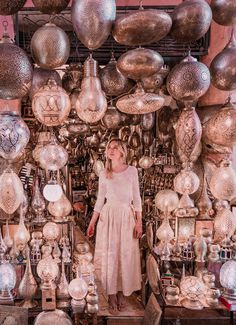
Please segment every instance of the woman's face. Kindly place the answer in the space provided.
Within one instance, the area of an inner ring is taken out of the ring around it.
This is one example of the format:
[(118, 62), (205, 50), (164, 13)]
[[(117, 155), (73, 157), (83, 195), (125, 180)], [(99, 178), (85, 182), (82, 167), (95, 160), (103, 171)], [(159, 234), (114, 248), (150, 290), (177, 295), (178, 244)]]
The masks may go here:
[(122, 151), (121, 153), (120, 147), (116, 141), (112, 141), (109, 145), (107, 151), (107, 158), (111, 159), (113, 161), (121, 160), (123, 156)]

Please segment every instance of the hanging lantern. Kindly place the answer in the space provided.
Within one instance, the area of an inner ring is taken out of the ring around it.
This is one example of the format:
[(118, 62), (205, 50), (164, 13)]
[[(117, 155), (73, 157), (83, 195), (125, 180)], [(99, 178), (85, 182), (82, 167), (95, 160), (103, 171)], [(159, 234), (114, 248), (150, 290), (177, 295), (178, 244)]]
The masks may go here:
[(37, 162), (39, 161), (39, 155), (42, 148), (50, 142), (51, 138), (51, 134), (50, 132), (46, 132), (42, 131), (44, 132), (39, 132), (39, 134), (37, 144), (33, 151), (32, 152), (33, 159)]
[(212, 18), (212, 12), (210, 7), (205, 0), (186, 0), (180, 4), (176, 7), (172, 13), (171, 18), (172, 16), (172, 21), (171, 36), (175, 39), (179, 41), (186, 42), (192, 42), (197, 40), (204, 36), (208, 30), (210, 26)]
[(66, 9), (67, 5), (69, 4), (70, 0), (52, 0), (48, 1), (40, 0), (32, 0), (33, 3), (36, 8), (40, 11), (45, 14), (53, 15), (58, 14), (63, 10)]
[(141, 168), (145, 169), (149, 169), (151, 166), (152, 168), (152, 166), (154, 162), (152, 158), (153, 157), (148, 156), (150, 155), (145, 155), (145, 154), (140, 158), (138, 163)]
[(49, 79), (52, 79), (56, 81), (56, 83), (58, 86), (62, 86), (62, 82), (61, 78), (59, 74), (56, 70), (52, 70), (39, 68), (35, 67), (33, 71), (33, 76), (32, 83), (29, 94), (30, 99), (32, 100), (33, 97), (36, 92), (42, 87), (46, 85)]
[(57, 126), (63, 124), (67, 118), (69, 114), (71, 108), (70, 99), (64, 89), (56, 84), (55, 80), (49, 78), (47, 85), (41, 87), (33, 97), (32, 105), (32, 109), (35, 116), (42, 124), (49, 126)]
[(9, 15), (13, 15), (17, 13), (24, 5), (26, 2), (26, 0), (5, 0), (0, 2), (0, 15), (4, 15), (2, 16)]
[(76, 107), (77, 113), (80, 119), (87, 123), (95, 123), (102, 119), (107, 109), (107, 101), (105, 96), (101, 88), (101, 84), (98, 75), (98, 65), (96, 61), (91, 56), (84, 62), (84, 76), (81, 87), (81, 91), (76, 102)]
[(66, 150), (53, 139), (51, 142), (42, 148), (39, 154), (39, 162), (41, 167), (46, 170), (56, 171), (64, 167), (66, 164), (68, 160), (68, 154)]
[(216, 114), (211, 117), (203, 126), (203, 135), (204, 139), (212, 143), (222, 146), (228, 147), (232, 147), (236, 145), (236, 131), (235, 133), (236, 125), (236, 106), (231, 101), (230, 97), (227, 102), (218, 110), (217, 110)]
[(165, 79), (169, 73), (170, 70), (168, 66), (165, 65), (156, 73), (148, 77), (142, 78), (141, 80), (143, 87), (146, 92), (154, 92), (158, 93), (159, 92), (161, 87), (163, 84)]
[(66, 217), (70, 214), (72, 207), (70, 202), (64, 193), (63, 193), (61, 197), (58, 201), (54, 202), (49, 202), (48, 206), (47, 208), (50, 214), (56, 218), (54, 221), (56, 222), (61, 221), (63, 222)]
[(67, 34), (59, 27), (52, 23), (48, 23), (36, 30), (34, 34), (31, 39), (31, 53), (34, 60), (36, 64), (38, 64), (41, 68), (50, 69), (58, 68), (67, 62), (70, 52), (70, 43)]
[(163, 38), (168, 34), (171, 28), (172, 22), (171, 17), (164, 11), (154, 9), (144, 10), (141, 5), (140, 10), (136, 10), (130, 13), (123, 15), (116, 20), (114, 26), (112, 34), (117, 43), (130, 46), (148, 45), (152, 43), (156, 43)]
[(24, 97), (28, 92), (30, 88), (33, 74), (33, 69), (31, 64), (26, 53), (19, 47), (13, 44), (6, 30), (6, 26), (4, 26), (4, 31), (3, 36), (0, 42), (0, 69), (1, 73), (0, 78), (0, 99), (16, 99)]
[(73, 0), (72, 5), (71, 11), (72, 21), (73, 27), (79, 40), (89, 49), (92, 50), (98, 49), (107, 39), (109, 35), (114, 21), (116, 16), (116, 5), (115, 0), (89, 0), (85, 1), (81, 0)]
[(141, 83), (138, 83), (135, 91), (134, 94), (127, 95), (119, 99), (116, 104), (117, 108), (122, 112), (129, 114), (144, 114), (156, 111), (160, 109), (164, 104), (164, 98), (156, 94), (149, 93), (145, 93), (145, 92), (142, 87)]
[(179, 172), (174, 179), (174, 190), (179, 193), (182, 194), (191, 194), (197, 191), (198, 188), (200, 183), (198, 176), (188, 167), (184, 169)]
[(22, 209), (21, 210), (19, 224), (14, 235), (14, 242), (16, 246), (18, 249), (23, 250), (23, 249), (26, 245), (30, 239), (30, 234), (26, 227), (25, 226), (24, 221), (24, 217)]
[(151, 112), (151, 113), (142, 114), (141, 117), (141, 119), (140, 126), (142, 130), (147, 131), (152, 129), (154, 125), (155, 121), (155, 117), (154, 113)]
[(179, 199), (177, 193), (172, 190), (162, 190), (158, 192), (155, 197), (155, 205), (158, 209), (167, 214), (167, 213), (169, 214), (170, 213), (177, 208), (179, 203)]
[(24, 193), (22, 184), (19, 178), (16, 173), (15, 173), (9, 168), (7, 168), (2, 174), (0, 177), (0, 208), (4, 210), (7, 214), (13, 214), (17, 209), (21, 203), (22, 202)]
[[(186, 101), (196, 101), (200, 97), (204, 95), (208, 89), (210, 85), (210, 73), (206, 65), (198, 61), (189, 54), (186, 58), (185, 58), (171, 70), (167, 78), (167, 87), (168, 91), (172, 97), (183, 102)], [(188, 0), (184, 2), (188, 2)]]
[(210, 183), (210, 188), (211, 192), (215, 198), (222, 200), (227, 200), (229, 201), (235, 197), (236, 197), (236, 173), (232, 166), (230, 161), (228, 160), (223, 160), (221, 163), (219, 168), (216, 168), (211, 178)]
[(134, 150), (140, 147), (141, 145), (141, 141), (140, 136), (137, 131), (134, 130), (130, 136), (129, 135), (128, 144), (130, 148), (131, 146), (131, 149), (135, 149)]
[(73, 92), (75, 90), (80, 88), (83, 75), (82, 68), (82, 64), (80, 63), (76, 64), (71, 64), (66, 68), (66, 72), (64, 74), (62, 78), (62, 84), (64, 89), (69, 93)]
[(101, 121), (102, 123), (107, 129), (112, 130), (116, 130), (120, 129), (122, 120), (121, 113), (115, 108), (117, 107), (110, 105), (112, 106), (109, 106), (104, 116)]
[(236, 4), (235, 0), (211, 0), (211, 4), (210, 5), (212, 10), (213, 16), (214, 21), (221, 25), (227, 26), (234, 25), (236, 24)]
[(118, 96), (129, 91), (134, 85), (134, 82), (126, 77), (118, 70), (117, 66), (117, 62), (114, 57), (114, 55), (113, 55), (108, 64), (101, 70), (99, 74), (103, 91), (109, 96)]
[(24, 149), (29, 141), (30, 136), (30, 132), (26, 124), (23, 120), (17, 113), (9, 111), (4, 112), (0, 113), (0, 155), (5, 159), (11, 160), (16, 158)]
[(194, 107), (188, 106), (184, 108), (178, 120), (175, 131), (176, 137), (176, 141), (179, 149), (181, 153), (180, 156), (182, 162), (192, 161), (191, 156), (192, 154), (199, 144), (201, 140), (202, 130), (201, 122), (196, 112)]
[(118, 69), (120, 70), (122, 74), (131, 79), (138, 80), (152, 75), (160, 70), (164, 63), (162, 56), (158, 52), (148, 49), (140, 48), (135, 49), (127, 51), (118, 58), (117, 65)]
[(236, 62), (236, 40), (234, 35), (234, 31), (232, 31), (232, 34), (229, 42), (224, 49), (224, 50), (217, 55), (216, 56), (211, 63), (210, 67), (211, 77), (212, 84), (217, 88), (221, 90), (227, 91), (231, 91), (236, 89), (236, 74), (235, 70)]

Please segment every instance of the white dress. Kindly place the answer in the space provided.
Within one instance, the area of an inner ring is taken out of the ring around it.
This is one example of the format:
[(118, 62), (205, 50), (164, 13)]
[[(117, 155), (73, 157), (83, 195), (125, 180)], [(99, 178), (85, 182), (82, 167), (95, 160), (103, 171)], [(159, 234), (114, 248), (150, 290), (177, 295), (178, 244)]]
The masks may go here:
[(111, 179), (107, 179), (104, 170), (99, 174), (99, 184), (98, 195), (94, 210), (100, 213), (99, 220), (97, 226), (96, 240), (94, 260), (95, 270), (102, 284), (104, 289), (108, 295), (116, 294), (118, 291), (122, 291), (125, 296), (129, 296), (132, 292), (141, 289), (141, 268), (140, 263), (139, 240), (135, 239), (133, 233), (135, 225), (134, 210), (139, 212), (143, 211), (142, 210), (137, 169), (129, 165), (125, 171), (118, 173), (113, 173)]

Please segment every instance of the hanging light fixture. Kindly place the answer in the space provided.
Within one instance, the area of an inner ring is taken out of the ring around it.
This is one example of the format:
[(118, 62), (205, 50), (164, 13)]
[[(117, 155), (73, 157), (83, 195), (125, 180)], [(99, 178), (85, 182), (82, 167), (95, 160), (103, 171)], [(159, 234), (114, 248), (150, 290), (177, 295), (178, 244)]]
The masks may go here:
[(60, 199), (55, 202), (49, 202), (48, 206), (47, 208), (50, 214), (55, 217), (55, 222), (63, 222), (65, 219), (69, 214), (71, 212), (72, 206), (70, 202), (64, 193), (63, 193), (60, 198)]
[(1, 174), (0, 179), (0, 208), (4, 210), (7, 214), (13, 214), (17, 209), (21, 203), (23, 199), (24, 192), (23, 187), (21, 181), (15, 172), (9, 167)]
[(63, 193), (63, 191), (60, 185), (59, 185), (54, 177), (52, 177), (49, 181), (47, 185), (46, 184), (43, 190), (43, 195), (47, 201), (51, 202), (55, 202), (59, 200), (61, 197)]
[(63, 124), (67, 118), (69, 114), (71, 108), (70, 99), (66, 92), (62, 87), (58, 86), (55, 80), (49, 78), (47, 85), (42, 87), (34, 94), (32, 102), (32, 109), (35, 116), (37, 120), (41, 123), (47, 126), (57, 126)]
[(0, 264), (0, 272), (1, 276), (0, 277), (0, 293), (1, 291), (0, 298), (0, 304), (9, 305), (13, 305), (14, 303), (14, 299), (12, 295), (11, 290), (14, 289), (16, 282), (16, 273), (15, 269), (12, 264), (9, 263), (9, 261), (5, 260)]
[(214, 21), (221, 25), (226, 26), (235, 25), (236, 23), (236, 9), (235, 0), (211, 0), (210, 6), (211, 6)]
[(84, 64), (84, 76), (82, 81), (81, 90), (76, 102), (76, 110), (78, 115), (81, 120), (87, 123), (95, 123), (102, 119), (107, 109), (107, 101), (103, 91), (102, 90), (100, 81), (98, 77), (98, 66), (97, 61), (94, 60), (91, 54), (87, 59)]
[(69, 4), (70, 0), (51, 0), (48, 2), (43, 1), (45, 0), (34, 0), (32, 1), (35, 7), (43, 13), (46, 14), (52, 15), (59, 14), (62, 10), (66, 9), (67, 5)]
[(122, 97), (117, 101), (116, 105), (118, 109), (122, 112), (129, 114), (145, 114), (159, 110), (164, 104), (164, 98), (156, 94), (150, 93), (146, 93), (143, 88), (141, 84), (142, 83), (138, 83), (135, 91), (134, 94), (127, 95)]
[(56, 141), (55, 137), (52, 137), (50, 143), (45, 146), (40, 150), (39, 157), (39, 161), (40, 165), (43, 169), (52, 171), (56, 171), (64, 167), (66, 164), (68, 160), (68, 154), (66, 150), (60, 145)]

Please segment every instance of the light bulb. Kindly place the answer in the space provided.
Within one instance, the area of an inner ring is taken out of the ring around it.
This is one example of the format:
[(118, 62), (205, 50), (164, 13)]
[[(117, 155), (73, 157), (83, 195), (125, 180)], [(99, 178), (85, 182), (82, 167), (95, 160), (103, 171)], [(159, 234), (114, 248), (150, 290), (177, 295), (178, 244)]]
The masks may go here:
[(58, 201), (61, 197), (63, 193), (62, 189), (60, 185), (56, 183), (49, 183), (44, 187), (43, 191), (43, 195), (46, 200), (50, 202), (54, 202)]
[(82, 81), (81, 87), (81, 91), (76, 102), (76, 107), (77, 113), (80, 119), (87, 123), (93, 123), (97, 122), (103, 118), (107, 109), (107, 101), (103, 91), (102, 90), (100, 80), (98, 77), (97, 66), (97, 62), (91, 56), (84, 62), (84, 77)]
[(70, 282), (68, 290), (70, 295), (73, 299), (78, 300), (85, 298), (86, 295), (88, 291), (88, 286), (86, 282), (81, 278), (77, 278), (75, 279), (74, 279)]

